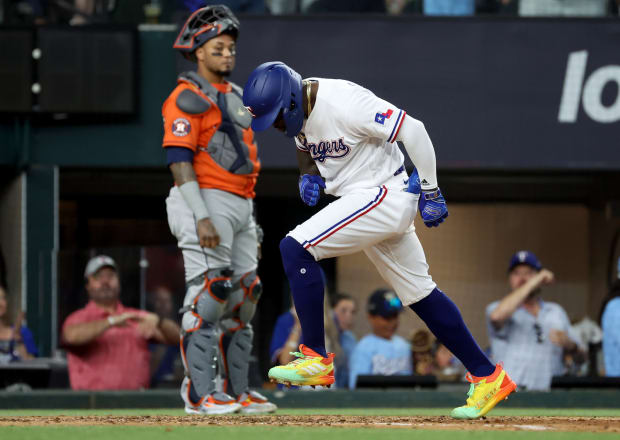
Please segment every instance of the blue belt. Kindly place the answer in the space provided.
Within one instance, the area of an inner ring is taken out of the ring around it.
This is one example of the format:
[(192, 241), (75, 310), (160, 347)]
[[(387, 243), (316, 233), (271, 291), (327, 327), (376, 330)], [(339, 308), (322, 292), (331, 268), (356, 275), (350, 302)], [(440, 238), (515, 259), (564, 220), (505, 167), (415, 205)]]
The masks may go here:
[(403, 165), (405, 164), (401, 165), (401, 167), (396, 170), (393, 175), (396, 176), (400, 174), (404, 171), (405, 171), (405, 166)]

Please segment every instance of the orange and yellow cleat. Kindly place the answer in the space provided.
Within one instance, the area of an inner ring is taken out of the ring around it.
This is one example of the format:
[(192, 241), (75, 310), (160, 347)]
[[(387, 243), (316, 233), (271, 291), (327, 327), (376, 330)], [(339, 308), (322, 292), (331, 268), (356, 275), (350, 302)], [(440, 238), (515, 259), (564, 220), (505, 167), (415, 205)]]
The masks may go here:
[(466, 377), (471, 384), (468, 393), (468, 398), (465, 405), (454, 409), (451, 413), (451, 416), (458, 419), (476, 419), (485, 415), (498, 404), (501, 400), (506, 399), (509, 394), (516, 390), (517, 386), (510, 378), (501, 365), (498, 364), (493, 374), (486, 377), (476, 377), (468, 373)]

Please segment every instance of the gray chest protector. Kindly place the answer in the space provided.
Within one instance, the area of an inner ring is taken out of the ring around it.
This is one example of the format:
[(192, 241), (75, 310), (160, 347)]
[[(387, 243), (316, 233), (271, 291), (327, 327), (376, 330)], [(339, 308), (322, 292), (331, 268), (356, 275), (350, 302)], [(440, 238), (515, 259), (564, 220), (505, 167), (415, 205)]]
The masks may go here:
[[(218, 165), (233, 174), (251, 174), (256, 171), (253, 163), (249, 158), (249, 148), (243, 141), (243, 130), (250, 127), (252, 117), (243, 104), (242, 99), (242, 90), (236, 85), (231, 83), (232, 89), (231, 93), (221, 93), (206, 80), (195, 72), (184, 72), (178, 78), (191, 82), (196, 86), (217, 105), (221, 112), (222, 122), (218, 130), (212, 137), (208, 145), (207, 152)], [(188, 89), (180, 93), (177, 99), (177, 106), (186, 113), (199, 114), (208, 110), (210, 104), (197, 94)]]

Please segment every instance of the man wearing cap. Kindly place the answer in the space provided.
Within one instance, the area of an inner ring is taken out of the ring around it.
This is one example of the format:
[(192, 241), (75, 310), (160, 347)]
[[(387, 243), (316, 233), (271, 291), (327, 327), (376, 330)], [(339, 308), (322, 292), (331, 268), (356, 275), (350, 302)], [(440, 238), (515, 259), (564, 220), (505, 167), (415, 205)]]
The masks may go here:
[(100, 255), (89, 260), (84, 273), (89, 301), (85, 307), (74, 312), (65, 320), (62, 329), (62, 341), (68, 352), (68, 364), (71, 387), (77, 390), (122, 390), (148, 388), (150, 376), (149, 366), (150, 356), (147, 342), (152, 341), (169, 344), (177, 344), (179, 337), (179, 326), (170, 320), (146, 311), (125, 307), (119, 300), (121, 290), (117, 266), (114, 260), (108, 256)]
[(549, 390), (553, 376), (563, 374), (565, 370), (563, 359), (563, 352), (581, 353), (579, 338), (571, 328), (567, 314), (559, 304), (544, 301), (540, 298), (541, 286), (554, 282), (554, 274), (543, 267), (537, 257), (531, 252), (523, 250), (518, 252), (511, 258), (508, 270), (508, 280), (511, 292), (502, 299), (489, 304), (486, 309), (487, 328), (491, 345), (492, 355), (495, 361), (503, 361), (504, 366), (518, 386), (531, 390)]
[(409, 343), (405, 339), (395, 335), (399, 322), (399, 315), (403, 308), (402, 304), (395, 292), (387, 289), (378, 289), (369, 296), (367, 307), (368, 318), (373, 332), (363, 337), (355, 347), (349, 363), (350, 372), (349, 381), (349, 388), (355, 388), (358, 375), (405, 375), (412, 374), (411, 352)]

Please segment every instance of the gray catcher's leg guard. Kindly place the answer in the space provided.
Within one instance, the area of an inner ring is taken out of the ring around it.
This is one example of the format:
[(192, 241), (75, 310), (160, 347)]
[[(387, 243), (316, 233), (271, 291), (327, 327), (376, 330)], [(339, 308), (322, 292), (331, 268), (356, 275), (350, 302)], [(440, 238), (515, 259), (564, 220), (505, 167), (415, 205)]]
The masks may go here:
[(184, 337), (186, 360), (186, 364), (189, 374), (191, 380), (191, 384), (200, 398), (210, 394), (216, 391), (216, 377), (218, 346), (218, 332), (215, 326), (208, 324), (202, 324), (208, 327), (195, 330)]
[(225, 363), (230, 387), (232, 391), (233, 395), (237, 396), (249, 389), (248, 381), (249, 361), (252, 348), (253, 336), (253, 331), (250, 324), (246, 324), (245, 326), (233, 332), (228, 342), (225, 357)]
[[(232, 286), (230, 278), (230, 270), (214, 270), (208, 272), (206, 278), (202, 278), (194, 282), (203, 282), (204, 286), (193, 302), (180, 310), (184, 312), (183, 323), (184, 335), (182, 339), (182, 346), (184, 357), (184, 363), (191, 381), (191, 386), (195, 392), (201, 398), (216, 391), (216, 379), (218, 359), (218, 350), (219, 334), (217, 323), (223, 314), (226, 302), (232, 290)], [(197, 287), (190, 282), (187, 290)]]

